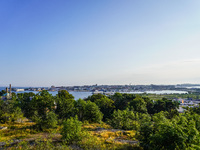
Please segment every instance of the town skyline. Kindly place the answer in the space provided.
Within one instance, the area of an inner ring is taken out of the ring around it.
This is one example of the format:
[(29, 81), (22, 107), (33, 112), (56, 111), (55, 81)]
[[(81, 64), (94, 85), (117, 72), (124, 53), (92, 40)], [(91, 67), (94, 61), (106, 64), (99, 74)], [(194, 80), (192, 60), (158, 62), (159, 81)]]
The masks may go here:
[(76, 87), (93, 87), (97, 86), (96, 87), (106, 86), (110, 87), (108, 86), (123, 86), (121, 87), (126, 86), (178, 86), (182, 87), (180, 86), (187, 87), (194, 87), (192, 86), (199, 88), (200, 86), (200, 82), (199, 84), (187, 83), (180, 83), (176, 84), (93, 84), (77, 85), (58, 85), (42, 86), (19, 86), (15, 85), (13, 86), (12, 84), (8, 84), (6, 85), (0, 86), (0, 88), (4, 88), (8, 87), (7, 88), (11, 86), (9, 85), (12, 85), (12, 88), (53, 88), (51, 87), (57, 88)]

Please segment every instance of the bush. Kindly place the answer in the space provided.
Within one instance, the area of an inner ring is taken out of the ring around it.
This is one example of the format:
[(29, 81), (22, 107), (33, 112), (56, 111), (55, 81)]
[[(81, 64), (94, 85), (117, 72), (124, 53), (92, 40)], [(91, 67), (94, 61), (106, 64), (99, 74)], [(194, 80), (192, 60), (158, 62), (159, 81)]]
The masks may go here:
[(71, 143), (81, 140), (81, 138), (82, 130), (81, 132), (82, 122), (78, 120), (78, 119), (77, 115), (75, 118), (72, 117), (66, 121), (63, 122), (63, 127), (61, 133), (63, 141), (64, 139), (67, 143)]
[(196, 128), (197, 126), (196, 122), (199, 122), (199, 117), (194, 115), (195, 114), (184, 113), (179, 115), (172, 119), (167, 119), (164, 112), (158, 112), (160, 113), (154, 115), (152, 121), (146, 122), (145, 123), (141, 125), (140, 132), (138, 133), (140, 133), (138, 137), (140, 141), (140, 145), (145, 149), (143, 150), (157, 150), (164, 149), (168, 150), (177, 149), (181, 149), (185, 150), (192, 149), (200, 149), (200, 133), (198, 129)]
[(80, 98), (77, 102), (76, 100), (76, 105), (77, 113), (76, 113), (81, 121), (86, 121), (86, 120), (91, 123), (91, 122), (96, 123), (100, 123), (103, 117), (103, 115), (99, 108), (94, 102), (88, 101), (87, 102), (81, 99)]
[(52, 112), (48, 112), (46, 116), (47, 117), (42, 118), (38, 116), (37, 117), (37, 112), (35, 117), (34, 120), (36, 123), (36, 127), (40, 130), (48, 129), (52, 128), (56, 128), (57, 127), (57, 123), (58, 123), (57, 117), (55, 113), (51, 111)]
[(55, 113), (51, 111), (51, 112), (48, 113), (45, 121), (44, 122), (44, 127), (48, 129), (51, 128), (56, 128), (57, 126), (57, 121), (58, 123), (57, 118), (57, 117)]
[(116, 111), (116, 110), (113, 112), (112, 119), (107, 122), (113, 127), (118, 129), (122, 129), (129, 130), (136, 129), (138, 125), (137, 118), (138, 116), (137, 115), (132, 112), (134, 111), (130, 111), (127, 109), (125, 110), (120, 111), (122, 110), (120, 110)]

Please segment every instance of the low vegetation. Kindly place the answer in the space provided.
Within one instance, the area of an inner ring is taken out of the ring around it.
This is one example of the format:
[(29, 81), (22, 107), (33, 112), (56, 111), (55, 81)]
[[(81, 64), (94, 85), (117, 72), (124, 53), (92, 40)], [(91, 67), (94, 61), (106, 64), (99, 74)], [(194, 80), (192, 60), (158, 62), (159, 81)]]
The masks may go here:
[(7, 100), (0, 100), (0, 126), (5, 128), (0, 130), (0, 146), (9, 149), (92, 149), (117, 149), (117, 150), (132, 149), (156, 150), (165, 149), (169, 150), (178, 149), (184, 150), (189, 149), (200, 149), (200, 107), (188, 108), (185, 112), (181, 114), (176, 111), (180, 104), (166, 98), (156, 100), (150, 98), (146, 95), (140, 95), (116, 93), (113, 95), (108, 97), (100, 94), (90, 96), (84, 100), (80, 99), (75, 101), (73, 96), (66, 91), (59, 91), (57, 95), (53, 96), (44, 90), (37, 94), (31, 93), (13, 94), (11, 99)]

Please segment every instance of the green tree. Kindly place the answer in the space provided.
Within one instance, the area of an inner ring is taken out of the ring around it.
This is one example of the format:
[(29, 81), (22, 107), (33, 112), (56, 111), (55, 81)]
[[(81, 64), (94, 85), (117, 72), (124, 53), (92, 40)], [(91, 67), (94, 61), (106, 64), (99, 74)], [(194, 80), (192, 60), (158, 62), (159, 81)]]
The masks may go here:
[(157, 100), (156, 102), (155, 100), (154, 108), (154, 112), (157, 113), (161, 111), (165, 111), (166, 109), (166, 105), (165, 101), (161, 100)]
[[(37, 125), (38, 129), (43, 130), (46, 128), (51, 128), (49, 127), (54, 125), (52, 124), (55, 124), (56, 121), (54, 121), (58, 119), (57, 118), (53, 112), (54, 112), (56, 108), (55, 103), (56, 99), (51, 94), (50, 95), (48, 91), (44, 90), (40, 92), (33, 97), (30, 104), (31, 106), (31, 110), (30, 115), (31, 113), (31, 119), (36, 122), (36, 127)], [(49, 124), (44, 121), (48, 121), (50, 122)], [(53, 125), (50, 125), (51, 124)]]
[(88, 101), (87, 102), (81, 99), (80, 98), (77, 102), (76, 100), (75, 108), (76, 106), (76, 113), (81, 121), (85, 121), (86, 120), (90, 122), (101, 122), (101, 121), (103, 117), (103, 115), (99, 108), (94, 102)]
[(65, 90), (62, 90), (58, 92), (56, 100), (56, 111), (55, 109), (56, 114), (58, 114), (59, 119), (66, 119), (74, 116), (75, 112), (75, 108), (74, 106), (75, 102), (74, 97)]
[(144, 101), (146, 102), (146, 106), (148, 114), (154, 114), (154, 104), (153, 100), (152, 100), (148, 97), (143, 97)]
[(23, 114), (15, 99), (12, 99), (4, 101), (0, 100), (0, 119), (2, 123), (9, 122), (9, 123), (12, 122), (16, 121), (23, 118)]
[(161, 112), (159, 113), (154, 115), (153, 118), (153, 122), (149, 121), (141, 125), (140, 132), (140, 136), (139, 138), (141, 146), (145, 149), (152, 150), (158, 150), (163, 149), (168, 150), (179, 149), (183, 150), (190, 149), (199, 149), (200, 147), (200, 135), (199, 131), (196, 127), (197, 123), (196, 119), (199, 119), (199, 117), (186, 113), (176, 116), (172, 119), (168, 119), (164, 116), (166, 116), (165, 112)]
[(44, 123), (46, 124), (46, 128), (56, 128), (57, 126), (58, 121), (57, 120), (57, 115), (52, 111), (50, 112), (48, 112), (46, 119)]
[(32, 108), (31, 111), (32, 114), (30, 115), (33, 117), (35, 111), (37, 111), (38, 115), (43, 118), (45, 119), (46, 118), (46, 114), (47, 112), (55, 110), (55, 100), (56, 102), (55, 96), (54, 98), (51, 94), (50, 95), (48, 91), (44, 90), (40, 92), (33, 97), (30, 104)]
[(6, 92), (7, 91), (3, 90), (0, 92), (0, 96), (3, 96)]
[(133, 111), (129, 111), (128, 109), (124, 110), (118, 110), (116, 111), (115, 109), (112, 115), (112, 119), (111, 119), (107, 122), (113, 127), (119, 129), (131, 130), (132, 129), (137, 129), (139, 125), (138, 121), (139, 115), (138, 117), (138, 113), (134, 113)]
[(74, 97), (71, 93), (70, 95), (69, 92), (65, 90), (61, 90), (57, 92), (59, 93), (56, 95), (60, 98), (70, 99), (74, 99)]
[(147, 113), (146, 102), (144, 101), (145, 100), (140, 97), (136, 97), (136, 98), (129, 102), (129, 106), (132, 110), (133, 108), (133, 111), (141, 113)]
[[(18, 98), (16, 98), (19, 103), (20, 109), (21, 107), (23, 114), (24, 112), (24, 116), (30, 119), (32, 115), (33, 110), (32, 112), (33, 107), (32, 109), (31, 99), (36, 95), (34, 93), (30, 92), (28, 93), (18, 93), (16, 97)], [(13, 97), (13, 94), (12, 95)]]
[(154, 112), (157, 113), (161, 111), (166, 111), (170, 114), (168, 114), (168, 118), (172, 118), (173, 116), (178, 115), (177, 107), (178, 109), (179, 107), (179, 103), (171, 100), (166, 99), (168, 98), (162, 98), (164, 99), (155, 101), (154, 108)]
[(45, 120), (38, 116), (37, 116), (38, 118), (36, 120), (36, 125), (38, 128), (38, 129), (42, 130), (52, 128), (56, 128), (58, 123), (57, 119), (57, 115), (52, 111), (48, 112), (47, 112)]
[(104, 121), (109, 118), (110, 118), (113, 112), (115, 106), (114, 105), (114, 101), (105, 96), (97, 96), (96, 99), (93, 97), (92, 98), (93, 101), (91, 102), (93, 102), (99, 107), (101, 112), (102, 112), (104, 116), (103, 117)]
[(90, 96), (87, 96), (89, 97), (85, 100), (88, 101), (95, 102), (95, 100), (107, 97), (105, 95), (98, 93), (100, 94), (94, 94)]
[(76, 101), (75, 105), (76, 111), (76, 115), (78, 116), (79, 120), (83, 121), (84, 120), (85, 110), (87, 103), (87, 102), (81, 99), (80, 99)]
[(74, 118), (72, 117), (68, 119), (65, 122), (64, 120), (62, 131), (61, 130), (62, 139), (66, 141), (66, 142), (70, 144), (74, 142), (76, 142), (80, 140), (81, 140), (81, 136), (82, 130), (81, 132), (82, 123), (83, 122), (79, 121), (77, 116)]
[[(2, 116), (4, 112), (3, 109), (3, 105), (4, 101), (0, 99), (0, 121), (1, 119), (2, 121)], [(1, 121), (0, 122), (1, 124)]]
[(110, 100), (111, 98), (114, 102), (115, 108), (116, 110), (121, 109), (119, 110), (124, 110), (128, 107), (128, 103), (132, 100), (136, 98), (136, 95), (132, 94), (126, 94), (118, 93), (113, 94), (115, 95), (110, 96)]

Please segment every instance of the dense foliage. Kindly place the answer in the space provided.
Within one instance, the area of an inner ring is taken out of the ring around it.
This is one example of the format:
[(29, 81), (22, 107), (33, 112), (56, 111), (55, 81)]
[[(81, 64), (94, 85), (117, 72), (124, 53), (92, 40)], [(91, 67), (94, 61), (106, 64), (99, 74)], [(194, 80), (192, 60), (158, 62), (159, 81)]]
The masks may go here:
[(86, 99), (88, 101), (89, 99), (92, 103), (93, 101), (100, 109), (100, 110), (103, 114), (103, 119), (104, 121), (109, 118), (110, 118), (112, 113), (113, 113), (115, 107), (114, 105), (114, 101), (110, 99), (106, 96), (101, 94), (98, 94), (90, 96)]
[(81, 138), (81, 132), (82, 122), (78, 120), (78, 119), (77, 115), (75, 118), (72, 118), (72, 117), (63, 122), (63, 127), (61, 133), (63, 141), (64, 139), (67, 143), (71, 143), (75, 141), (79, 141)]
[(103, 115), (98, 106), (93, 102), (89, 101), (85, 101), (81, 99), (80, 98), (77, 102), (76, 100), (76, 111), (77, 109), (76, 113), (81, 121), (97, 122), (101, 122), (101, 121), (103, 117)]
[(144, 149), (151, 150), (170, 149), (168, 150), (179, 149), (187, 149), (189, 148), (200, 149), (200, 132), (199, 128), (200, 122), (200, 116), (196, 114), (194, 115), (189, 114), (191, 113), (186, 113), (180, 114), (175, 117), (172, 119), (168, 119), (166, 118), (166, 114), (163, 112), (159, 112), (161, 113), (156, 114), (152, 117), (153, 119), (152, 121), (146, 122), (141, 125), (139, 138)]

